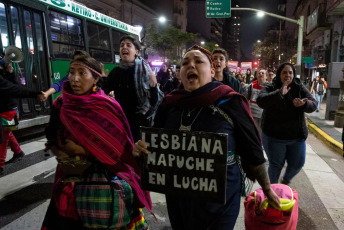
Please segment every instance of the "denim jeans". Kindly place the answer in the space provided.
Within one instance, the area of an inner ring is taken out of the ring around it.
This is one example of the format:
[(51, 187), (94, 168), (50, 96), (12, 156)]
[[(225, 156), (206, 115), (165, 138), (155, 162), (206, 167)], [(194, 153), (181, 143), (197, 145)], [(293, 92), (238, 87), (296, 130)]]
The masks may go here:
[(317, 110), (320, 110), (320, 105), (323, 99), (324, 95), (320, 95), (316, 93), (315, 96), (315, 98), (318, 104), (317, 106)]
[(286, 161), (287, 163), (287, 167), (282, 179), (286, 182), (289, 183), (296, 174), (301, 170), (304, 165), (305, 161), (306, 145), (306, 141), (301, 139), (291, 140), (282, 140), (270, 137), (262, 133), (263, 145), (269, 161), (269, 167), (268, 172), (271, 184), (278, 183), (281, 171)]

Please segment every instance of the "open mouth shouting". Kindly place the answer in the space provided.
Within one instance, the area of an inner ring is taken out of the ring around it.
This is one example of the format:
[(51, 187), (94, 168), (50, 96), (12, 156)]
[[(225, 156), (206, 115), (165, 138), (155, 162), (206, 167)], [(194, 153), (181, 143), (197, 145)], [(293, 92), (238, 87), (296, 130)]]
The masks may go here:
[(192, 72), (187, 74), (187, 79), (190, 81), (188, 82), (192, 82), (198, 79), (198, 75), (195, 73)]
[(129, 51), (125, 50), (124, 49), (121, 53), (122, 57), (129, 57)]

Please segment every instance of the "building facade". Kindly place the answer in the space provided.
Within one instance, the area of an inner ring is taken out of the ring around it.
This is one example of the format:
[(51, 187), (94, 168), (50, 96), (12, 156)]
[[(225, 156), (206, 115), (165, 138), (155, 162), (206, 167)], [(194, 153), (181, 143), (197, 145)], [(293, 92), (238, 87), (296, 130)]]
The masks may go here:
[(211, 42), (218, 46), (222, 47), (222, 38), (224, 19), (218, 18), (206, 18), (205, 13), (205, 0), (201, 1), (189, 0), (188, 3), (188, 9), (194, 10), (187, 15), (187, 31), (190, 32), (195, 33), (199, 35), (200, 40), (204, 40), (207, 42)]

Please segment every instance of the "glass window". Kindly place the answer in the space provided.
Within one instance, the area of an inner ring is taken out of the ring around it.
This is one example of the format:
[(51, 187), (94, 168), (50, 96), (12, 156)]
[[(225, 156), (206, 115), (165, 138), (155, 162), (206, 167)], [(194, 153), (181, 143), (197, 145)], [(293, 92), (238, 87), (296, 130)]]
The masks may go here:
[(18, 11), (16, 7), (11, 6), (11, 16), (13, 28), (13, 35), (15, 39), (15, 46), (21, 49), (22, 47), (21, 37), (20, 32), (19, 26)]
[(110, 49), (110, 43), (109, 28), (93, 23), (89, 22), (87, 22), (87, 23), (88, 39), (90, 50), (90, 55), (94, 58), (99, 61), (106, 62), (112, 62), (112, 57)]
[(105, 62), (112, 62), (112, 58), (111, 53), (112, 52), (103, 50), (98, 49), (94, 49), (90, 48), (90, 55), (95, 59), (98, 61)]
[(120, 42), (119, 43), (122, 34), (124, 35), (124, 34), (120, 32), (118, 31), (112, 30), (112, 36), (113, 46), (115, 54), (119, 54)]
[[(47, 60), (46, 53), (44, 49), (45, 45), (44, 46), (43, 32), (43, 28), (42, 17), (39, 13), (35, 13), (33, 14), (34, 18), (33, 17), (36, 39), (36, 50), (37, 48), (36, 55), (37, 60), (35, 67), (37, 74), (32, 76), (35, 78), (38, 79), (41, 89), (48, 89), (49, 87), (48, 78), (49, 80), (48, 75), (46, 69), (47, 64), (48, 66)], [(36, 111), (38, 111), (42, 110), (41, 105), (41, 104), (38, 100), (34, 100), (35, 104)], [(46, 108), (50, 108), (50, 100), (46, 100), (44, 103), (44, 107)]]
[(110, 49), (110, 44), (109, 29), (106, 27), (92, 23), (88, 22), (87, 21), (88, 38), (89, 46), (93, 48), (104, 49)]
[(30, 13), (29, 11), (24, 10), (24, 17), (26, 33), (28, 48), (29, 53), (34, 54), (33, 35), (32, 34), (32, 26), (31, 22)]
[[(21, 49), (22, 49), (22, 45), (21, 38), (19, 23), (18, 13), (18, 9), (15, 7), (11, 6), (10, 8), (11, 14), (12, 26), (13, 30), (13, 34), (15, 41), (15, 46)], [(27, 84), (25, 75), (25, 69), (24, 60), (16, 65), (18, 68), (18, 74), (20, 81), (21, 84), (26, 86)], [(31, 111), (29, 107), (29, 103), (28, 99), (24, 98), (22, 99), (21, 100), (21, 105), (24, 113), (28, 113)]]
[(53, 44), (53, 53), (56, 58), (64, 58), (68, 59), (76, 49), (84, 49), (84, 42), (82, 32), (82, 22), (80, 19), (73, 17), (60, 13), (53, 11), (49, 11), (51, 31), (51, 36)]
[[(0, 3), (0, 33), (1, 37), (2, 47), (3, 48), (7, 47), (9, 43), (8, 30), (6, 18), (6, 15), (5, 8), (4, 4)], [(1, 50), (1, 54), (3, 51), (4, 50)]]

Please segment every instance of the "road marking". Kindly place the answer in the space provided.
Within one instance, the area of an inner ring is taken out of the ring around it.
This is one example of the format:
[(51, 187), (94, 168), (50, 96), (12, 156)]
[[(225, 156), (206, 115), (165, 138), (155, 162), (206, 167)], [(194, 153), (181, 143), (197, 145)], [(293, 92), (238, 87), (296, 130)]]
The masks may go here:
[(0, 183), (1, 187), (0, 192), (0, 199), (32, 184), (37, 183), (34, 179), (37, 175), (54, 173), (57, 163), (55, 157), (53, 157), (46, 160), (36, 164), (0, 178)]
[[(44, 149), (45, 147), (45, 143), (47, 142), (46, 138), (44, 138), (42, 139), (21, 145), (20, 146), (22, 150), (25, 154), (25, 155), (29, 155), (30, 154)], [(7, 161), (13, 157), (13, 153), (9, 148), (7, 152), (6, 161)]]

